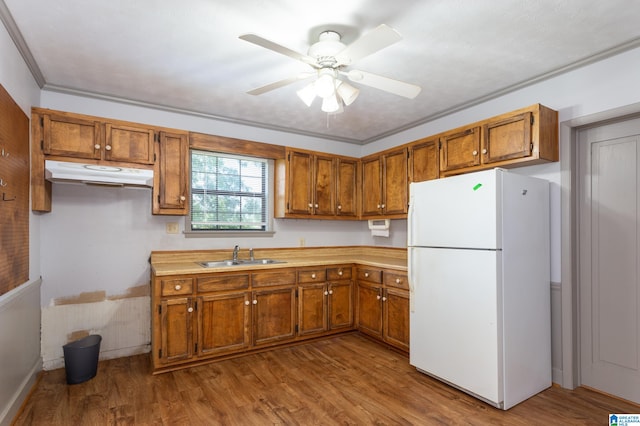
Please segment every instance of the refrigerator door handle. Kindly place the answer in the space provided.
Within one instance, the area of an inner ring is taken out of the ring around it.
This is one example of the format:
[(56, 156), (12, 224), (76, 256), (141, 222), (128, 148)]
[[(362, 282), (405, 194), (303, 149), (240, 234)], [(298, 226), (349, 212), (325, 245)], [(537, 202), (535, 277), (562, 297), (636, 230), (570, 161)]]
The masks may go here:
[(407, 218), (408, 228), (408, 234), (407, 238), (408, 238), (407, 244), (409, 247), (413, 246), (412, 226), (415, 207), (414, 199), (413, 195), (410, 195), (408, 210)]
[(408, 276), (410, 307), (410, 312), (415, 312), (415, 305), (414, 307), (415, 299), (415, 286), (417, 282), (417, 265), (416, 261), (418, 261), (417, 257), (417, 250), (413, 248), (409, 248), (409, 256), (410, 258), (408, 264)]

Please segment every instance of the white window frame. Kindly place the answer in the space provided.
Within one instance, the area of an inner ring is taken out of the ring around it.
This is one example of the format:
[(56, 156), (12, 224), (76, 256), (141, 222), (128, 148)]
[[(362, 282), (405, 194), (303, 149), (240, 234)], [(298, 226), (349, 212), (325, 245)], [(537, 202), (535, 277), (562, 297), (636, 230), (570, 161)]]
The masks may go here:
[[(265, 197), (266, 207), (266, 221), (264, 230), (193, 230), (191, 211), (185, 218), (185, 229), (184, 233), (187, 238), (200, 237), (210, 238), (221, 237), (270, 237), (274, 235), (273, 225), (274, 213), (274, 186), (275, 164), (274, 160), (270, 159), (245, 155), (232, 154), (198, 149), (191, 149), (189, 153), (190, 163), (192, 159), (193, 152), (200, 152), (226, 158), (244, 159), (266, 161), (266, 167)], [(189, 173), (189, 203), (192, 204), (192, 172)]]

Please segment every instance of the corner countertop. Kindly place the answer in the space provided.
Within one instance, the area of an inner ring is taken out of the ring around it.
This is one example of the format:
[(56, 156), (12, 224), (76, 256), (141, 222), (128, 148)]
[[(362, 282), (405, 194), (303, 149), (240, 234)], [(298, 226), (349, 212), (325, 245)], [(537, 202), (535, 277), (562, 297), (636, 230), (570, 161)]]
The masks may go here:
[[(324, 266), (335, 264), (355, 263), (368, 266), (407, 271), (407, 250), (400, 248), (365, 246), (342, 246), (338, 247), (320, 247), (290, 248), (282, 249), (274, 248), (254, 250), (254, 258), (259, 259), (274, 259), (285, 263), (267, 264), (243, 264), (230, 266), (212, 267), (203, 267), (198, 262), (229, 260), (232, 255), (232, 250), (163, 251), (155, 251), (151, 253), (150, 261), (153, 274), (157, 276), (196, 274), (203, 274), (225, 272), (275, 269), (279, 268)], [(237, 258), (242, 259), (249, 259), (249, 249), (241, 249)]]

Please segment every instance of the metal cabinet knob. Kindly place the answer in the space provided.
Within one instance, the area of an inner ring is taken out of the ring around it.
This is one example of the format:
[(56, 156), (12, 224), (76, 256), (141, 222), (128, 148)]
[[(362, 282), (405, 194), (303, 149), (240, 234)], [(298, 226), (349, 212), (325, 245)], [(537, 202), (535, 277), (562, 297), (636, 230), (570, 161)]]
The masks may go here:
[(342, 208), (342, 207), (340, 204), (337, 206), (338, 210), (341, 210)]
[(316, 204), (314, 206), (316, 209), (320, 207), (318, 206), (320, 205)]
[(101, 145), (99, 144), (95, 144), (94, 147), (95, 150), (99, 150), (101, 147)]
[(190, 313), (194, 312), (193, 311), (193, 307), (190, 307), (186, 310)]
[(482, 154), (487, 154), (487, 149), (482, 149)]
[(376, 296), (377, 300), (380, 300), (382, 298), (380, 297), (382, 296), (378, 295)]
[(342, 276), (343, 275), (343, 271), (341, 270), (339, 270), (338, 273), (339, 276)]
[(174, 289), (177, 291), (181, 290), (181, 288), (182, 288), (180, 284), (176, 284), (178, 285), (175, 285)]
[(367, 279), (369, 277), (369, 273), (367, 272), (366, 271), (364, 275)]
[(333, 294), (333, 290), (329, 290), (328, 294), (329, 292), (329, 295), (331, 295)]
[(313, 207), (313, 204), (312, 203), (308, 203), (308, 207), (311, 208)]
[(381, 207), (383, 210), (385, 208), (385, 204), (382, 204)]
[(384, 302), (388, 299), (386, 297), (382, 297), (382, 301)]
[(112, 149), (110, 145), (106, 145), (105, 148), (105, 150), (110, 151)]
[(478, 151), (476, 150), (475, 149), (472, 153), (473, 156), (477, 156), (478, 155)]
[(316, 274), (314, 273), (312, 273), (311, 276), (312, 279), (316, 279)]
[(180, 196), (180, 201), (185, 201), (186, 199), (187, 198), (183, 195), (184, 196)]
[(381, 207), (381, 205), (379, 204), (377, 204), (377, 208), (380, 209)]
[(255, 306), (258, 302), (258, 301), (254, 299), (252, 302)]
[(330, 293), (327, 291), (325, 291), (324, 294), (326, 296)]
[(395, 282), (397, 283), (395, 284), (400, 284), (401, 282), (402, 281), (398, 278), (396, 278)]
[(248, 305), (246, 306), (250, 305), (250, 301), (246, 300), (245, 303), (245, 305)]

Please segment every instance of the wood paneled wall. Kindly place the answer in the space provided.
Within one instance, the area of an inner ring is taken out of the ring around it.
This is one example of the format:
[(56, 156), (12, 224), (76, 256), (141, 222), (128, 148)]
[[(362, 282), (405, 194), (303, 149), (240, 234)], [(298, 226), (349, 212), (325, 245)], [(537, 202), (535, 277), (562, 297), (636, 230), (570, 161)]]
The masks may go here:
[(7, 91), (0, 84), (0, 295), (28, 281), (29, 269), (29, 119), (11, 97)]

